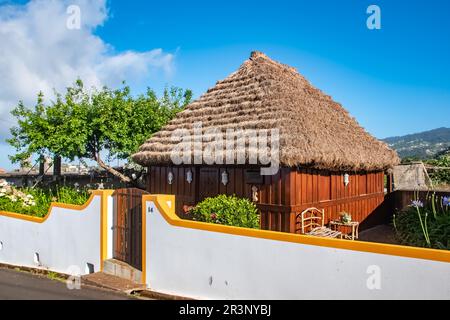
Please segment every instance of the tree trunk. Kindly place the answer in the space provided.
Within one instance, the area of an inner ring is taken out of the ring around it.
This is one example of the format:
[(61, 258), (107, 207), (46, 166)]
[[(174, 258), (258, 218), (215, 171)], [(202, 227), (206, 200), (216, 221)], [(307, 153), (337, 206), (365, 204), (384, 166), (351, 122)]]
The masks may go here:
[(119, 172), (113, 168), (107, 165), (101, 160), (100, 156), (97, 155), (95, 160), (99, 165), (102, 168), (113, 175), (117, 177), (123, 182), (127, 183), (131, 183), (132, 181), (130, 178), (123, 174)]

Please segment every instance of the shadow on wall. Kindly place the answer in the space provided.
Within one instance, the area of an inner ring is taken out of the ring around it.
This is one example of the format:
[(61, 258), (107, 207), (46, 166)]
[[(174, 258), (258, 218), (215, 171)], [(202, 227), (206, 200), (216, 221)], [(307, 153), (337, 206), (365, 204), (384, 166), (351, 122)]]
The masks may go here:
[(360, 227), (361, 231), (365, 230), (381, 225), (390, 224), (392, 221), (393, 215), (395, 212), (394, 210), (395, 196), (394, 192), (386, 194), (383, 202), (377, 207), (375, 209), (368, 217), (361, 222)]

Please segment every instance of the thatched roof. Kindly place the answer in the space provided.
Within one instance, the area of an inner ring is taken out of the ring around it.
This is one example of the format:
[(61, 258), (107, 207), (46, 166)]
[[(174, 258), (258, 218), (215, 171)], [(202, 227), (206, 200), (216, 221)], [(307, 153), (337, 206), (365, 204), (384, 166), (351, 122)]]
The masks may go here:
[(280, 163), (285, 166), (305, 166), (321, 169), (362, 171), (383, 170), (399, 163), (398, 155), (386, 145), (369, 134), (348, 113), (341, 105), (333, 101), (330, 97), (314, 87), (292, 67), (275, 62), (262, 53), (254, 51), (238, 70), (209, 90), (197, 100), (190, 104), (161, 130), (144, 143), (133, 157), (134, 161), (142, 165), (163, 164), (171, 164), (170, 154), (176, 142), (171, 141), (171, 136), (175, 129), (186, 128), (193, 134), (193, 124), (201, 120), (204, 131), (210, 128), (217, 128), (224, 132), (228, 129), (265, 129), (278, 128), (280, 132)]

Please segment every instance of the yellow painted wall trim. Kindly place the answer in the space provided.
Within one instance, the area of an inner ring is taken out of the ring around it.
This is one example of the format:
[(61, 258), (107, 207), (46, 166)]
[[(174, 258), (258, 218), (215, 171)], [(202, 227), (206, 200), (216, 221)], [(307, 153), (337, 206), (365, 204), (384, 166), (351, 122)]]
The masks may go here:
[(101, 203), (100, 226), (100, 271), (103, 271), (103, 263), (107, 258), (107, 247), (108, 243), (107, 239), (108, 231), (108, 198), (114, 194), (114, 190), (102, 190), (101, 193), (102, 198), (101, 199)]
[(43, 223), (49, 218), (52, 213), (53, 208), (62, 208), (72, 210), (81, 211), (85, 209), (90, 205), (93, 200), (95, 196), (102, 196), (106, 190), (95, 190), (91, 192), (90, 197), (86, 203), (82, 205), (78, 205), (59, 203), (51, 203), (46, 216), (42, 217), (37, 217), (24, 214), (15, 213), (3, 211), (0, 211), (0, 216), (3, 216), (11, 218), (16, 219), (24, 220), (37, 223)]
[[(150, 201), (154, 202), (157, 208), (167, 222), (173, 226), (234, 235), (272, 240), (339, 249), (389, 255), (420, 259), (430, 260), (450, 263), (450, 251), (387, 244), (326, 238), (322, 238), (304, 235), (286, 233), (262, 230), (242, 228), (206, 223), (181, 219), (175, 213), (175, 197), (172, 195), (143, 195), (143, 220), (145, 217), (145, 201)], [(143, 222), (143, 273), (145, 269), (145, 225)], [(170, 208), (168, 202), (172, 204)]]
[(142, 228), (141, 232), (142, 236), (142, 243), (141, 241), (142, 249), (142, 256), (141, 254), (142, 260), (142, 267), (141, 280), (143, 284), (146, 284), (146, 264), (147, 250), (146, 241), (147, 237), (146, 218), (147, 217), (146, 212), (146, 200), (149, 198), (145, 194), (142, 198)]

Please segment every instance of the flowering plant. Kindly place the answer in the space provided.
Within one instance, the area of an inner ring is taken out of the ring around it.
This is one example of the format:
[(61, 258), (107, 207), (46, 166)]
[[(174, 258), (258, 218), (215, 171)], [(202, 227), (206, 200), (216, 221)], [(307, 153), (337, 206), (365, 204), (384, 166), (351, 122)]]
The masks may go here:
[(417, 208), (423, 208), (424, 206), (423, 202), (419, 200), (414, 200), (411, 202), (411, 206)]
[(5, 198), (14, 203), (18, 202), (18, 203), (22, 204), (23, 207), (31, 207), (36, 205), (33, 195), (24, 193), (24, 192), (18, 190), (12, 186), (8, 184), (6, 180), (0, 180), (0, 198)]
[(413, 199), (408, 207), (402, 210), (395, 215), (393, 220), (398, 239), (403, 244), (440, 249), (445, 249), (450, 250), (450, 196), (441, 196), (431, 191), (426, 194), (421, 195), (419, 191), (415, 191)]
[(450, 197), (443, 197), (442, 202), (443, 206), (448, 207), (450, 206)]
[(81, 205), (87, 202), (90, 195), (89, 191), (85, 189), (79, 190), (69, 187), (63, 187), (49, 188), (45, 189), (41, 188), (26, 189), (26, 188), (21, 189), (17, 188), (3, 180), (0, 180), (0, 211), (12, 212), (20, 214), (33, 215), (31, 216), (43, 217), (47, 214), (52, 202), (56, 202), (68, 204)]

